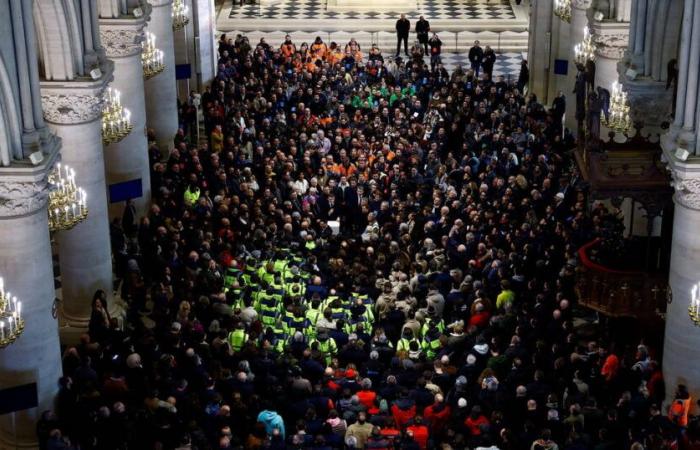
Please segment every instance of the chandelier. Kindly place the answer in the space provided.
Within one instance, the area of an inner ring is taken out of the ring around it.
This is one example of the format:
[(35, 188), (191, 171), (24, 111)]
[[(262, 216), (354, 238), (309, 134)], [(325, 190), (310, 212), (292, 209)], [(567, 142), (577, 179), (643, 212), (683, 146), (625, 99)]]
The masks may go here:
[(584, 37), (582, 42), (575, 45), (574, 49), (575, 55), (575, 60), (577, 64), (585, 65), (588, 60), (595, 61), (595, 53), (596, 47), (593, 41), (593, 38), (587, 25), (584, 29)]
[(145, 35), (145, 39), (142, 43), (142, 62), (144, 75), (145, 79), (149, 79), (159, 74), (165, 69), (163, 53), (161, 50), (156, 48), (155, 43), (155, 34), (146, 31)]
[(104, 145), (118, 142), (128, 135), (133, 128), (133, 126), (130, 121), (130, 111), (122, 106), (120, 100), (120, 92), (109, 87), (103, 99), (102, 118), (102, 137)]
[(606, 125), (610, 129), (614, 131), (624, 133), (629, 129), (631, 124), (630, 115), (630, 108), (626, 92), (624, 92), (621, 84), (615, 81), (612, 86), (612, 92), (610, 102), (609, 118)]
[(564, 22), (571, 23), (571, 19), (572, 9), (571, 0), (554, 0), (554, 14), (558, 17)]
[(173, 4), (172, 15), (172, 26), (175, 31), (179, 30), (185, 27), (189, 22), (189, 9), (186, 4), (184, 0), (174, 0)]
[(700, 304), (699, 287), (700, 283), (694, 285), (691, 291), (691, 302), (688, 310), (691, 321), (697, 326), (700, 326)]
[(88, 213), (86, 201), (86, 193), (83, 189), (76, 186), (75, 181), (75, 171), (68, 166), (64, 166), (63, 171), (60, 162), (49, 176), (49, 182), (53, 188), (49, 195), (49, 228), (51, 232), (71, 229), (86, 218)]
[(21, 315), (22, 305), (21, 301), (17, 301), (16, 297), (12, 296), (10, 292), (5, 292), (3, 278), (0, 278), (0, 348), (4, 348), (14, 342), (24, 330), (25, 322)]

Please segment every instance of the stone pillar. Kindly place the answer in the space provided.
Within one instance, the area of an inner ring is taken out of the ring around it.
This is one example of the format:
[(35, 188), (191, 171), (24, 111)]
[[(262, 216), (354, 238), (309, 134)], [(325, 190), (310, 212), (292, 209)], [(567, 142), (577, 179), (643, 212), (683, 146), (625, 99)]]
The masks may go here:
[(528, 47), (528, 65), (530, 70), (529, 87), (530, 92), (533, 92), (543, 104), (549, 104), (549, 85), (554, 81), (551, 68), (552, 54), (552, 43), (553, 21), (558, 20), (553, 14), (553, 2), (546, 1), (542, 2), (531, 2), (530, 11), (530, 28)]
[[(620, 67), (621, 80), (628, 93), (632, 110), (632, 119), (643, 123), (646, 132), (661, 133), (661, 123), (671, 121), (673, 92), (666, 87), (668, 61), (677, 57), (680, 38), (681, 23), (683, 16), (683, 3), (679, 1), (639, 0), (633, 3), (631, 15), (629, 50), (621, 62)], [(628, 68), (637, 75), (632, 78), (627, 75)]]
[(619, 80), (618, 69), (618, 65), (622, 59), (627, 48), (629, 37), (629, 23), (621, 22), (595, 21), (592, 25), (591, 30), (596, 47), (596, 76), (595, 85), (611, 90), (612, 83)]
[[(143, 31), (150, 10), (146, 8), (141, 17), (127, 16), (118, 19), (106, 18), (100, 19), (100, 36), (108, 57), (114, 61), (114, 79), (112, 86), (120, 91), (123, 107), (130, 109), (133, 131), (121, 141), (106, 146), (104, 155), (107, 181), (108, 186), (130, 182), (129, 186), (138, 189), (139, 183), (142, 195), (134, 199), (138, 216), (144, 215), (150, 205), (151, 191), (148, 149), (146, 134), (146, 115), (143, 73), (143, 67), (141, 61), (141, 42), (143, 38)], [(109, 199), (109, 217), (121, 217), (124, 202), (115, 203), (115, 199)]]
[[(672, 292), (672, 302), (667, 305), (663, 360), (663, 371), (666, 384), (667, 400), (671, 401), (677, 384), (686, 384), (693, 399), (700, 398), (700, 366), (697, 362), (700, 357), (700, 329), (689, 319), (688, 310), (693, 286), (700, 282), (700, 275), (697, 269), (700, 264), (700, 241), (698, 237), (698, 227), (700, 227), (700, 165), (697, 160), (690, 164), (677, 160), (672, 152), (664, 151), (674, 179), (675, 192), (674, 196), (675, 210), (674, 214), (672, 246), (669, 275), (669, 282)], [(697, 414), (694, 400), (691, 405), (691, 414)]]
[(191, 75), (189, 78), (176, 80), (177, 92), (178, 99), (186, 101), (189, 95), (190, 90), (199, 90), (197, 76), (197, 65), (195, 49), (196, 43), (194, 32), (195, 24), (194, 15), (193, 0), (183, 0), (184, 4), (188, 7), (190, 20), (183, 28), (173, 31), (174, 39), (174, 60), (176, 65), (190, 65)]
[(146, 108), (147, 126), (155, 131), (156, 141), (160, 149), (167, 152), (174, 147), (174, 137), (178, 129), (177, 93), (175, 73), (175, 62), (174, 41), (172, 25), (172, 0), (149, 0), (152, 7), (151, 19), (145, 31), (153, 33), (156, 38), (156, 47), (163, 51), (165, 68), (163, 72), (145, 81)]
[[(583, 41), (584, 35), (584, 30), (588, 25), (588, 10), (592, 4), (592, 0), (572, 0), (572, 17), (571, 21), (568, 58), (569, 64), (569, 68), (567, 76), (567, 84), (566, 89), (570, 94), (573, 90), (577, 73), (577, 69), (575, 59), (575, 53), (574, 49), (576, 45)], [(565, 125), (572, 130), (578, 131), (578, 124), (575, 117), (576, 103), (574, 94), (566, 96), (571, 99), (567, 103), (567, 112), (565, 120)]]
[(182, 29), (174, 32), (175, 64), (189, 64), (191, 68), (191, 75), (190, 79), (177, 80), (177, 89), (179, 100), (186, 101), (191, 90), (200, 91), (213, 80), (216, 73), (217, 54), (215, 44), (215, 9), (212, 0), (184, 0), (190, 11), (190, 22)]
[(108, 219), (104, 156), (101, 132), (101, 118), (102, 96), (108, 82), (112, 77), (112, 63), (103, 65), (103, 76), (95, 81), (42, 82), (42, 99), (45, 119), (56, 134), (62, 138), (62, 162), (75, 169), (77, 182), (87, 193), (88, 217), (72, 229), (58, 232), (55, 237), (58, 245), (61, 278), (63, 325), (70, 329), (61, 328), (64, 343), (74, 341), (87, 327), (90, 317), (92, 296), (97, 289), (105, 290), (111, 301), (112, 287), (112, 266)]
[(47, 176), (58, 154), (57, 146), (47, 154), (41, 166), (24, 165), (20, 168), (14, 165), (0, 169), (0, 237), (0, 276), (4, 277), (5, 287), (22, 302), (22, 314), (25, 320), (25, 330), (16, 341), (0, 351), (0, 387), (8, 388), (36, 382), (38, 397), (38, 407), (0, 416), (0, 449), (37, 449), (36, 424), (43, 411), (53, 409), (53, 402), (62, 370), (57, 321), (52, 312), (55, 298), (51, 249), (48, 226), (47, 199), (48, 195)]

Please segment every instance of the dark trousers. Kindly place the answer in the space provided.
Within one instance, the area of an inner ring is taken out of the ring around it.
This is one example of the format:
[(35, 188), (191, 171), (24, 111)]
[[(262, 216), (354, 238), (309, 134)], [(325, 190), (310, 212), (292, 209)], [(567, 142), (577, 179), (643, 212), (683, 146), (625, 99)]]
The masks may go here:
[(403, 41), (404, 45), (404, 51), (407, 56), (408, 54), (408, 43), (407, 45), (408, 40), (408, 36), (406, 35), (397, 35), (397, 42), (396, 55), (398, 56), (400, 53), (401, 42)]

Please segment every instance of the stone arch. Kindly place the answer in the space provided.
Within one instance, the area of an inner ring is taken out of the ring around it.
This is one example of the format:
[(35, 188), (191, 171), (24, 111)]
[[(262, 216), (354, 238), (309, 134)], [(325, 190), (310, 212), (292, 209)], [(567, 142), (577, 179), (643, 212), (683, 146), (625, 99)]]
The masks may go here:
[(37, 37), (40, 68), (46, 80), (71, 80), (84, 72), (83, 61), (83, 48), (81, 26), (78, 13), (72, 0), (36, 0), (33, 5), (33, 13)]
[(12, 83), (1, 55), (0, 56), (0, 166), (9, 166), (12, 159), (22, 159), (21, 127), (18, 115), (18, 110), (15, 102), (14, 93), (11, 87)]

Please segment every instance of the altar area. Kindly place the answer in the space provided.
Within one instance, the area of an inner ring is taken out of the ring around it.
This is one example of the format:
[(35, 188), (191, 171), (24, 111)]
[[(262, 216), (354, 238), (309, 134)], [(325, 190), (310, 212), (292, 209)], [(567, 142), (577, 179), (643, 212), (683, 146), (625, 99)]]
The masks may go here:
[[(262, 36), (270, 45), (279, 46), (288, 32), (296, 42), (312, 42), (317, 35), (328, 43), (332, 42), (345, 43), (354, 37), (364, 50), (374, 44), (379, 46), (385, 56), (392, 56), (396, 47), (395, 22), (403, 13), (411, 21), (411, 30), (421, 15), (430, 22), (431, 29), (437, 32), (443, 42), (443, 61), (449, 70), (459, 64), (466, 66), (466, 55), (475, 40), (479, 40), (482, 46), (490, 45), (499, 54), (494, 73), (517, 77), (523, 52), (527, 52), (529, 0), (523, 0), (519, 6), (512, 0), (259, 0), (239, 6), (239, 0), (225, 0), (218, 13), (217, 22), (217, 32), (245, 33), (253, 46)], [(412, 32), (409, 38), (409, 46), (413, 44), (416, 35)]]

